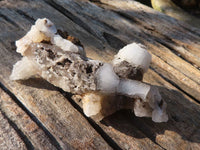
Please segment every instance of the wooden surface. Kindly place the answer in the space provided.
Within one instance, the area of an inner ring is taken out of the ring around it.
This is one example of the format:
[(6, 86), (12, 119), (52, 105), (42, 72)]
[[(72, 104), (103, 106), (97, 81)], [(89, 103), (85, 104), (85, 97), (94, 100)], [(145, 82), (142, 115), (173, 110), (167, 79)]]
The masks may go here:
[[(43, 150), (64, 149), (124, 149), (141, 150), (167, 149), (174, 150), (178, 149), (189, 150), (191, 149), (196, 150), (200, 149), (200, 42), (200, 30), (171, 18), (137, 2), (129, 0), (49, 0), (42, 1), (36, 0), (21, 0), (16, 1), (12, 0), (2, 0), (0, 3), (0, 116), (0, 150), (15, 149), (39, 149)], [(96, 122), (84, 115), (81, 108), (81, 101), (73, 99), (71, 94), (63, 91), (55, 87), (39, 77), (17, 82), (8, 80), (13, 66), (22, 57), (14, 51), (16, 48), (14, 42), (26, 33), (37, 18), (42, 18), (46, 17), (54, 22), (57, 28), (68, 31), (72, 35), (79, 38), (84, 46), (88, 56), (92, 58), (107, 61), (111, 60), (118, 50), (126, 44), (133, 42), (140, 42), (147, 46), (149, 51), (152, 55), (153, 59), (149, 70), (144, 77), (145, 82), (157, 85), (162, 96), (168, 105), (167, 111), (169, 115), (169, 121), (166, 123), (153, 123), (150, 118), (141, 118), (135, 117), (131, 111), (125, 110), (120, 111), (106, 118), (100, 122)]]

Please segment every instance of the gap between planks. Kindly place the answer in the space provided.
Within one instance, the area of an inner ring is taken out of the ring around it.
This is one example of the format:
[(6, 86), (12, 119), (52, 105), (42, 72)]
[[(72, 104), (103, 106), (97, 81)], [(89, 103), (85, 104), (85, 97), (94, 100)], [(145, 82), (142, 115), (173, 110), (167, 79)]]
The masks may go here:
[[(36, 116), (29, 111), (13, 93), (8, 89), (0, 82), (0, 87), (5, 93), (9, 95), (16, 104), (31, 118), (44, 132), (50, 140), (53, 145), (59, 150), (63, 149), (60, 147), (59, 143), (49, 131), (45, 127), (42, 123), (42, 122), (39, 121)], [(21, 134), (22, 140), (24, 137), (24, 142), (26, 143), (28, 150), (29, 148), (34, 149), (32, 144), (31, 143), (25, 135), (20, 131), (19, 132), (20, 136)]]

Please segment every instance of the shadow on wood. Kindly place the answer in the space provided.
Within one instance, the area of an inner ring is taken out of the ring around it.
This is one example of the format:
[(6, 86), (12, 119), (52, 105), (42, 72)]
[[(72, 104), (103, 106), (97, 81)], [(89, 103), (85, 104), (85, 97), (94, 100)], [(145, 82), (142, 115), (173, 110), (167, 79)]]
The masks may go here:
[(56, 91), (56, 88), (50, 83), (42, 78), (38, 77), (34, 78), (30, 78), (26, 80), (21, 80), (16, 82), (18, 82), (27, 86), (28, 86), (39, 89), (44, 89), (54, 91)]
[[(195, 110), (195, 108), (191, 106), (192, 104), (180, 92), (161, 87), (159, 87), (159, 91), (161, 92), (163, 99), (167, 102), (168, 106), (167, 111), (169, 115), (169, 121), (166, 123), (157, 123), (153, 122), (150, 118), (142, 118), (136, 117), (132, 111), (122, 110), (112, 115), (105, 118), (100, 122), (107, 127), (111, 127), (125, 135), (130, 136), (134, 138), (144, 138), (148, 137), (154, 142), (160, 145), (165, 148), (169, 149), (173, 149), (175, 148), (180, 149), (184, 149), (190, 147), (190, 148), (195, 146), (189, 143), (200, 145), (199, 131), (198, 131), (200, 120), (200, 111)], [(139, 130), (145, 135), (143, 136), (135, 131), (135, 129)]]

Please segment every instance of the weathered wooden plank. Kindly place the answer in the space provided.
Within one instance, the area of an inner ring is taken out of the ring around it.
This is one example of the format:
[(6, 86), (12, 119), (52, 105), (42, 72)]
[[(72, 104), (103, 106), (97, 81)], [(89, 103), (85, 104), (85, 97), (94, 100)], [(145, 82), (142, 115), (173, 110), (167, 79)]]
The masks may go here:
[[(171, 149), (180, 148), (184, 149), (195, 148), (199, 148), (198, 132), (196, 132), (199, 127), (199, 106), (190, 101), (189, 99), (178, 92), (177, 93), (178, 89), (176, 89), (171, 85), (160, 77), (159, 75), (152, 71), (150, 71), (147, 75), (146, 81), (153, 83), (157, 83), (159, 85), (163, 85), (171, 89), (175, 89), (177, 91), (169, 90), (164, 88), (160, 88), (163, 97), (168, 103), (168, 111), (170, 115), (170, 120), (168, 123), (158, 124), (153, 123), (150, 119), (131, 117), (126, 113), (121, 113), (115, 114), (110, 117), (106, 119), (101, 123), (98, 123), (101, 128), (119, 145), (123, 148), (132, 148), (135, 144), (137, 148), (141, 148), (141, 144), (145, 142), (144, 147), (146, 148), (151, 146), (152, 150), (154, 147), (159, 148), (155, 144), (153, 145), (150, 140), (145, 137), (147, 136), (154, 141), (155, 141), (163, 147), (167, 149)], [(94, 52), (92, 54), (88, 54), (95, 58), (99, 58), (103, 59), (101, 55), (111, 58), (115, 52), (109, 52), (103, 51), (104, 47), (104, 45), (108, 51), (108, 49), (112, 50), (120, 46), (118, 43), (116, 46), (114, 41), (118, 39), (118, 42), (123, 41), (129, 42), (135, 38), (140, 41), (138, 37), (143, 34), (143, 29), (140, 29), (136, 23), (136, 27), (132, 27), (133, 25), (125, 18), (121, 17), (110, 11), (104, 10), (88, 2), (79, 4), (79, 0), (77, 3), (79, 7), (84, 7), (81, 9), (77, 9), (80, 11), (78, 14), (76, 11), (76, 16), (84, 22), (90, 23), (90, 29), (95, 30), (95, 32), (91, 31), (87, 33), (88, 27), (82, 27), (82, 23), (79, 28), (78, 25), (72, 22), (78, 23), (75, 19), (72, 21), (65, 19), (70, 22), (68, 27), (64, 27), (63, 29), (69, 29), (73, 26), (74, 30), (70, 30), (73, 34), (77, 34), (79, 39), (83, 39), (83, 36), (89, 39), (95, 38), (93, 43), (89, 40), (89, 43), (86, 38), (82, 43), (89, 46), (86, 47), (90, 49), (88, 52), (92, 52), (93, 47), (95, 52), (97, 49), (102, 50), (102, 53)], [(55, 16), (60, 16), (65, 17), (55, 11), (56, 15), (48, 14), (47, 11), (52, 10), (49, 8), (46, 10), (41, 9), (38, 5), (42, 5), (39, 1), (37, 5), (33, 5), (32, 9), (24, 8), (22, 10), (34, 18), (44, 16), (39, 13), (46, 12), (44, 14), (48, 16), (50, 19), (54, 19)], [(103, 17), (100, 21), (102, 25), (98, 25), (98, 20), (95, 20), (98, 14), (104, 17), (110, 17), (110, 21), (105, 19), (103, 23)], [(114, 26), (115, 30), (110, 30), (104, 26), (104, 22), (109, 23), (108, 27), (109, 26)], [(66, 9), (72, 13), (74, 8), (73, 8), (71, 3), (69, 3), (69, 8), (64, 5)], [(55, 20), (56, 25), (63, 26), (64, 21), (62, 22), (58, 19)], [(130, 30), (136, 31), (140, 31), (140, 35), (136, 32), (136, 36), (127, 32), (132, 31)], [(118, 17), (119, 21), (118, 22), (113, 22), (113, 15)], [(98, 13), (91, 14), (91, 9), (97, 10)], [(94, 46), (102, 44), (102, 45), (95, 50)], [(93, 21), (87, 16), (88, 14), (93, 17)], [(33, 81), (27, 85), (34, 85), (35, 81)], [(83, 10), (87, 8), (87, 15), (86, 15)], [(132, 141), (126, 143), (124, 139)], [(148, 45), (149, 41), (147, 43), (144, 38), (144, 43)], [(114, 48), (107, 47), (108, 44)], [(126, 37), (127, 35), (131, 35), (130, 38)], [(151, 42), (151, 47), (155, 48)], [(128, 132), (124, 129), (131, 130)], [(169, 69), (165, 72), (169, 73)], [(40, 86), (36, 84), (38, 89)], [(142, 130), (144, 134), (140, 134)], [(36, 14), (35, 11), (40, 11)], [(111, 54), (111, 57), (106, 55)], [(123, 24), (120, 26), (119, 22)], [(106, 11), (109, 14), (105, 14)], [(120, 37), (118, 38), (114, 38), (112, 37)], [(188, 144), (191, 147), (187, 147)], [(90, 6), (89, 8), (85, 6)], [(71, 6), (73, 9), (71, 11)], [(122, 25), (126, 24), (126, 26)]]
[[(119, 12), (120, 12), (126, 16), (131, 18), (135, 20), (137, 23), (137, 21), (141, 23), (141, 27), (142, 26), (146, 24), (148, 26), (145, 26), (148, 30), (149, 26), (152, 31), (158, 31), (156, 32), (152, 32), (151, 34), (155, 35), (159, 34), (169, 38), (167, 39), (169, 40), (173, 40), (171, 44), (175, 44), (173, 42), (177, 43), (179, 45), (189, 47), (192, 49), (184, 49), (194, 54), (196, 54), (199, 56), (198, 52), (199, 46), (199, 36), (200, 32), (198, 28), (194, 28), (172, 18), (167, 16), (152, 9), (135, 1), (129, 0), (119, 0), (121, 1), (113, 0), (100, 0), (102, 3), (107, 4), (115, 7), (109, 8)], [(143, 23), (146, 22), (145, 24)]]
[[(0, 90), (0, 108), (2, 112), (12, 124), (13, 126), (17, 128), (16, 131), (21, 137), (29, 147), (26, 148), (31, 149), (41, 149), (53, 150), (57, 148), (52, 144), (54, 144), (44, 132), (23, 110), (14, 102), (12, 98), (1, 89)], [(17, 149), (21, 149), (22, 148), (16, 147), (13, 148)], [(4, 125), (7, 126), (7, 124)], [(17, 141), (16, 139), (15, 143)]]
[[(11, 8), (10, 9), (2, 7), (0, 11), (0, 14), (7, 17), (7, 19), (12, 21), (11, 25), (13, 25), (16, 27), (14, 28), (15, 30), (17, 26), (18, 28), (16, 29), (21, 30), (22, 30), (26, 31), (30, 29), (30, 27), (34, 22), (35, 21), (31, 19), (27, 19), (23, 18), (24, 16), (22, 17), (19, 13), (21, 12), (19, 11), (15, 10)], [(1, 28), (2, 32), (3, 30), (6, 31), (5, 28)], [(15, 21), (16, 20), (18, 21)], [(9, 29), (10, 31), (10, 28)]]
[[(127, 21), (131, 21), (132, 27), (124, 29), (122, 32), (126, 31), (126, 34), (133, 33), (137, 34), (140, 33), (146, 33), (151, 34), (150, 37), (158, 40), (164, 38), (163, 43), (165, 40), (167, 44), (174, 44), (173, 40), (177, 41), (177, 43), (180, 43), (173, 46), (181, 46), (190, 47), (190, 49), (185, 49), (185, 51), (191, 51), (196, 55), (199, 56), (198, 52), (199, 48), (199, 35), (200, 31), (196, 29), (195, 32), (191, 32), (186, 29), (187, 25), (181, 23), (167, 16), (157, 12), (137, 2), (129, 0), (109, 0), (104, 2), (103, 0), (101, 2), (117, 7), (116, 8), (108, 6), (104, 8), (114, 11), (119, 15), (123, 16), (122, 18), (120, 18), (109, 11), (101, 9), (90, 4), (86, 2), (79, 2), (67, 1), (65, 2), (61, 0), (55, 0), (57, 1), (52, 1), (52, 5), (57, 3), (58, 4), (68, 4), (69, 7), (65, 6), (66, 9), (72, 13), (77, 17), (81, 18), (83, 22), (88, 21), (88, 17), (93, 25), (100, 26), (104, 29), (108, 29), (108, 28), (112, 31), (118, 31), (119, 26), (123, 27), (123, 22), (128, 26)], [(95, 31), (98, 33), (96, 34), (102, 36), (101, 29)], [(122, 25), (117, 22), (117, 19), (121, 20)], [(62, 7), (57, 8), (62, 12)], [(126, 21), (123, 19), (124, 16), (127, 19)], [(182, 26), (185, 28), (178, 28)], [(115, 29), (116, 26), (118, 30), (114, 30)], [(85, 6), (88, 9), (84, 9)], [(197, 51), (192, 51), (194, 49)], [(106, 5), (102, 5), (102, 7), (104, 6)], [(103, 22), (103, 18), (105, 21)], [(186, 59), (188, 59), (187, 57), (186, 55)], [(134, 29), (135, 30), (129, 30)], [(199, 64), (199, 58), (198, 61)]]
[(1, 150), (5, 150), (9, 149), (14, 150), (22, 149), (23, 150), (27, 149), (26, 145), (25, 144), (21, 138), (19, 137), (17, 133), (5, 118), (1, 112), (0, 113), (0, 146)]

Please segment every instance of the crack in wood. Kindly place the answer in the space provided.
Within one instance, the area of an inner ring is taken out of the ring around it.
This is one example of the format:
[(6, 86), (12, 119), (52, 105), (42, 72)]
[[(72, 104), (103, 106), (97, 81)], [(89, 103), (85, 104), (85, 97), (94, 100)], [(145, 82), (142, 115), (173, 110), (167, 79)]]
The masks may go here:
[[(20, 101), (21, 100), (18, 100), (16, 96), (8, 89), (0, 82), (0, 88), (11, 97), (18, 106), (25, 112), (26, 112), (27, 115), (41, 128), (50, 140), (53, 146), (55, 146), (58, 150), (62, 150), (62, 149), (59, 143), (56, 139), (48, 130), (42, 123), (42, 122), (39, 121), (36, 116), (33, 116), (35, 115), (31, 113)], [(25, 135), (23, 136), (23, 132), (19, 132), (22, 134), (22, 138), (23, 137), (28, 140), (27, 136), (26, 138)], [(11, 123), (15, 124), (11, 121), (10, 119)], [(17, 127), (16, 124), (15, 127)]]
[(16, 26), (18, 29), (19, 27), (16, 23), (6, 16), (0, 13), (0, 17), (1, 17), (5, 20), (12, 25)]
[[(17, 135), (19, 135), (19, 136), (26, 146), (27, 149), (30, 150), (34, 150), (34, 147), (31, 142), (28, 138), (18, 127), (13, 121), (8, 118), (10, 117), (7, 117), (5, 113), (1, 110), (1, 109), (0, 107), (0, 111), (3, 116), (8, 122), (11, 127), (16, 131)], [(0, 86), (1, 88), (1, 84)]]
[(198, 100), (194, 97), (185, 91), (174, 82), (169, 79), (163, 75), (155, 69), (154, 68), (150, 66), (150, 69), (157, 73), (159, 76), (172, 85), (179, 90), (192, 99), (199, 104), (200, 104), (200, 101)]
[(15, 12), (27, 19), (27, 20), (31, 22), (31, 24), (34, 24), (35, 23), (35, 19), (27, 14), (21, 10), (19, 9), (15, 9)]
[[(94, 22), (95, 25), (102, 26), (103, 26), (104, 30), (107, 30), (113, 33), (117, 33), (119, 31), (112, 26), (107, 23), (97, 19), (96, 17), (87, 15), (86, 15), (81, 16), (87, 19), (87, 20), (91, 20), (93, 24)], [(81, 13), (80, 15), (82, 15)]]
[(76, 24), (80, 26), (87, 31), (87, 32), (101, 40), (101, 38), (99, 38), (99, 37), (89, 26), (80, 19), (73, 14), (69, 11), (60, 5), (55, 2), (51, 0), (44, 0), (45, 2), (58, 11), (62, 14), (64, 15), (71, 20)]
[(186, 27), (181, 24), (180, 25), (181, 27), (187, 31), (192, 33), (193, 34), (197, 36), (200, 36), (200, 32), (197, 32), (197, 30), (195, 31), (196, 28), (195, 27), (191, 29), (188, 27)]
[(141, 23), (129, 15), (125, 13), (115, 10), (111, 10), (114, 12), (123, 18), (124, 18), (130, 22), (131, 23), (137, 23), (138, 25), (142, 25), (142, 23)]
[(125, 42), (116, 37), (111, 34), (104, 32), (103, 31), (103, 36), (106, 40), (109, 45), (113, 48), (118, 50), (119, 49), (123, 48), (126, 44)]
[[(181, 53), (180, 53), (169, 45), (164, 42), (163, 40), (159, 39), (153, 39), (156, 41), (161, 44), (167, 48), (176, 55), (185, 61), (194, 66), (194, 63), (189, 60), (186, 59), (186, 56), (182, 56)], [(173, 41), (168, 38), (165, 39), (169, 40), (172, 44), (175, 44)], [(189, 79), (194, 80), (192, 78)]]

